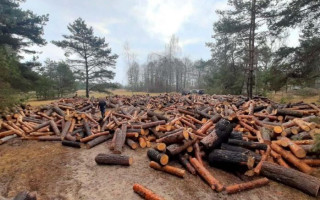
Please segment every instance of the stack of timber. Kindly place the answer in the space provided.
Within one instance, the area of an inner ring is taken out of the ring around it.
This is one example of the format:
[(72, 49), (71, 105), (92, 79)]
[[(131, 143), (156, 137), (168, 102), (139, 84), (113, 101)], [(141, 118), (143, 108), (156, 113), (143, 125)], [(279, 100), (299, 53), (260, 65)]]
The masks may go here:
[[(99, 118), (98, 99), (73, 98), (60, 100), (49, 105), (38, 108), (26, 107), (17, 109), (13, 113), (3, 115), (1, 123), (0, 144), (19, 137), (25, 140), (54, 141), (61, 141), (63, 145), (79, 148), (86, 144), (88, 149), (111, 139), (109, 147), (112, 154), (99, 154), (94, 160), (99, 164), (109, 164), (132, 165), (132, 158), (124, 155), (124, 145), (133, 150), (140, 148), (148, 148), (147, 155), (150, 160), (149, 167), (162, 173), (168, 173), (183, 179), (186, 173), (200, 176), (213, 190), (220, 192), (225, 190), (229, 194), (266, 185), (271, 179), (301, 190), (316, 197), (320, 186), (320, 181), (312, 175), (316, 167), (320, 166), (320, 152), (316, 148), (316, 138), (320, 133), (319, 105), (301, 102), (290, 104), (278, 104), (263, 97), (255, 97), (250, 100), (243, 96), (223, 95), (195, 95), (163, 94), (158, 96), (141, 95), (127, 96), (113, 96), (106, 98), (107, 110), (103, 119)], [(234, 171), (244, 170), (244, 174), (250, 178), (248, 182), (228, 186), (216, 178), (208, 169), (222, 166)], [(304, 182), (312, 179), (309, 185)]]

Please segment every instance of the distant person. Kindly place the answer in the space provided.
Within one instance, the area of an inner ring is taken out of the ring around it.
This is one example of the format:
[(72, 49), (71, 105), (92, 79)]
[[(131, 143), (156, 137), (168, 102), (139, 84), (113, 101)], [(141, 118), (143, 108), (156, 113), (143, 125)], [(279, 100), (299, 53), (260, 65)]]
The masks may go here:
[(99, 106), (99, 110), (100, 108), (102, 118), (104, 118), (104, 116), (106, 109), (106, 103), (105, 99), (101, 98), (99, 100), (99, 105), (98, 103)]

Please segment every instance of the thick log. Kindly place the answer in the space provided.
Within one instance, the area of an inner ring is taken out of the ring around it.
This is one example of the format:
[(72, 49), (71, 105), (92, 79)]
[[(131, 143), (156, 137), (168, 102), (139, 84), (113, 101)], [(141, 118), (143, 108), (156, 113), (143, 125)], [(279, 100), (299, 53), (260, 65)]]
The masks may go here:
[(297, 117), (301, 117), (299, 118), (303, 117), (303, 113), (302, 112), (286, 109), (278, 109), (277, 111), (277, 115), (288, 115)]
[(178, 155), (180, 153), (185, 150), (190, 146), (191, 146), (195, 143), (197, 139), (193, 139), (195, 140), (184, 141), (184, 143), (182, 144), (172, 144), (168, 146), (167, 147), (167, 152), (172, 156)]
[(207, 150), (212, 150), (212, 149), (220, 147), (220, 146), (223, 142), (227, 141), (232, 131), (232, 126), (229, 121), (225, 120), (226, 119), (221, 119), (216, 125), (215, 130), (211, 132), (208, 136), (204, 137), (200, 142)]
[(239, 146), (247, 148), (252, 149), (267, 150), (267, 145), (262, 143), (252, 142), (241, 140), (229, 139), (228, 142), (228, 144)]
[(71, 121), (67, 121), (65, 124), (64, 128), (62, 129), (61, 136), (61, 140), (63, 140), (68, 132), (70, 128), (71, 124)]
[(59, 129), (58, 128), (56, 123), (54, 122), (56, 121), (50, 120), (50, 125), (52, 129), (56, 135), (60, 135), (61, 134)]
[(65, 115), (64, 111), (62, 110), (57, 106), (53, 106), (53, 110), (58, 114), (59, 114), (59, 115), (64, 117)]
[(249, 168), (254, 166), (254, 158), (251, 156), (244, 153), (231, 151), (218, 149), (215, 149), (210, 153), (208, 158), (209, 164), (213, 166), (215, 164), (227, 163), (241, 165), (247, 165)]
[(81, 148), (81, 143), (75, 141), (63, 140), (62, 143), (63, 146), (67, 146), (77, 148)]
[(191, 158), (190, 156), (190, 162), (196, 170), (201, 177), (209, 184), (212, 189), (217, 191), (220, 192), (222, 191), (224, 187), (218, 180), (214, 178), (211, 174), (204, 166), (200, 164), (196, 158)]
[(232, 131), (229, 137), (229, 139), (233, 139), (242, 140), (243, 138), (243, 137), (241, 132), (233, 131)]
[(286, 168), (269, 162), (263, 162), (262, 165), (261, 170), (261, 174), (271, 179), (292, 187), (296, 188), (310, 195), (317, 197), (319, 193), (320, 184), (320, 180), (317, 178), (298, 171), (290, 168)]
[(221, 144), (221, 149), (224, 150), (232, 151), (246, 154), (247, 155), (251, 156), (255, 158), (255, 161), (256, 163), (260, 161), (261, 159), (261, 155), (254, 152), (250, 150), (239, 146), (235, 146), (224, 143)]
[(159, 152), (154, 149), (149, 149), (147, 152), (147, 154), (150, 160), (155, 161), (160, 164), (162, 165), (166, 165), (169, 161), (169, 157), (166, 154), (162, 153)]
[(125, 145), (126, 135), (127, 125), (125, 124), (123, 124), (121, 128), (121, 131), (117, 131), (116, 133), (117, 133), (116, 137), (115, 146), (113, 152), (117, 154), (121, 154), (124, 143)]
[(88, 123), (84, 118), (82, 121), (85, 132), (87, 136), (88, 136), (92, 135), (91, 128)]
[(157, 170), (166, 172), (173, 175), (183, 178), (185, 174), (185, 170), (171, 166), (168, 165), (162, 166), (156, 162), (152, 161), (149, 163), (149, 167), (150, 167)]
[(164, 199), (145, 187), (139, 184), (134, 184), (133, 187), (134, 192), (135, 192), (140, 195), (140, 196), (146, 200), (164, 200)]
[(122, 165), (129, 166), (131, 165), (133, 161), (132, 157), (127, 156), (123, 155), (113, 154), (105, 154), (99, 153), (95, 158), (95, 162), (100, 165)]
[(88, 142), (87, 142), (86, 146), (88, 149), (93, 147), (97, 145), (106, 141), (112, 137), (112, 135), (110, 134), (108, 135), (106, 135), (100, 136)]
[(199, 144), (197, 141), (193, 146), (194, 151), (194, 155), (197, 160), (198, 160), (201, 165), (203, 165), (203, 163), (200, 149)]
[(226, 190), (227, 194), (232, 194), (246, 190), (252, 189), (266, 185), (270, 182), (269, 181), (267, 178), (260, 178), (262, 179), (258, 179), (244, 183), (232, 185), (226, 187)]

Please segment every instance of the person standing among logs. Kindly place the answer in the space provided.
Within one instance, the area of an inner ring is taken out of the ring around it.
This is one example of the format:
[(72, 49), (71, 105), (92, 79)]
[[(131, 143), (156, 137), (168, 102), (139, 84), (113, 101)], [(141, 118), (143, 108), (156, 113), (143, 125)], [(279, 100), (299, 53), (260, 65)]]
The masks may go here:
[(100, 108), (102, 118), (104, 118), (105, 113), (106, 109), (106, 103), (105, 99), (101, 98), (99, 100), (98, 106), (99, 104), (99, 110)]

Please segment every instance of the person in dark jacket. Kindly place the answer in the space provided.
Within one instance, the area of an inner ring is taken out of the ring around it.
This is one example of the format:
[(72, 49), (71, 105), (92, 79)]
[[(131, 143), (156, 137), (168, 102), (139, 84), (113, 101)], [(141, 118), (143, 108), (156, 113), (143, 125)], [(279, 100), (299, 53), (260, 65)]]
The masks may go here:
[(106, 109), (106, 103), (105, 99), (101, 98), (99, 101), (99, 105), (98, 103), (99, 107), (99, 110), (100, 108), (102, 118), (104, 118), (105, 113)]

